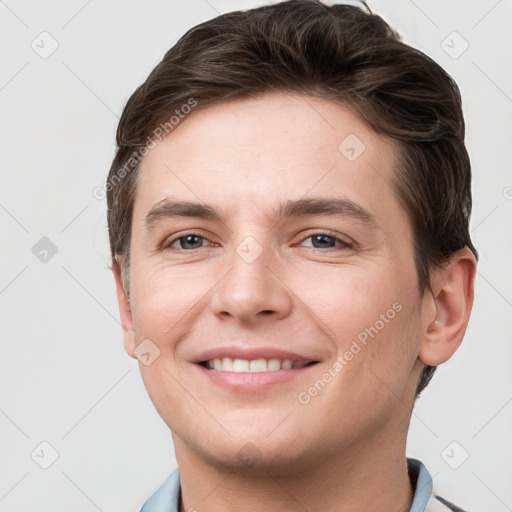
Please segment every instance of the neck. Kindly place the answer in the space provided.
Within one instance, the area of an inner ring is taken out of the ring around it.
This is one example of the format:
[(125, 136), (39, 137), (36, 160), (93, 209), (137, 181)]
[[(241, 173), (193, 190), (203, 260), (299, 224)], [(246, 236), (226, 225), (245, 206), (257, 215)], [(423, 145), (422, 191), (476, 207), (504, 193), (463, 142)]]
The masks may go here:
[(409, 479), (405, 451), (405, 442), (391, 443), (383, 441), (382, 435), (372, 442), (367, 440), (342, 451), (333, 450), (334, 456), (315, 461), (309, 458), (303, 467), (295, 461), (290, 468), (270, 468), (262, 465), (258, 473), (243, 472), (207, 463), (196, 455), (178, 436), (173, 434), (177, 460), (180, 470), (182, 497), (180, 512), (206, 509), (210, 512), (228, 512), (242, 510), (249, 512), (260, 512), (264, 510), (279, 510), (283, 512), (302, 510), (317, 512), (328, 510), (348, 512), (359, 512), (363, 510), (378, 510), (382, 512), (409, 512), (413, 496), (413, 490)]

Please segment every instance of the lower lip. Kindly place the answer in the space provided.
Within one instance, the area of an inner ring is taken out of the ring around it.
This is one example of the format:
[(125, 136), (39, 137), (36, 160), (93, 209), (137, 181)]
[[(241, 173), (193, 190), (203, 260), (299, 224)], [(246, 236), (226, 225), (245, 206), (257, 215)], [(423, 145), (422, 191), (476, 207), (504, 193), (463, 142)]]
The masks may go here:
[(299, 368), (262, 372), (232, 372), (226, 371), (210, 370), (199, 364), (195, 364), (212, 383), (237, 391), (242, 391), (246, 392), (263, 391), (277, 384), (285, 382), (302, 377), (318, 364), (318, 363)]

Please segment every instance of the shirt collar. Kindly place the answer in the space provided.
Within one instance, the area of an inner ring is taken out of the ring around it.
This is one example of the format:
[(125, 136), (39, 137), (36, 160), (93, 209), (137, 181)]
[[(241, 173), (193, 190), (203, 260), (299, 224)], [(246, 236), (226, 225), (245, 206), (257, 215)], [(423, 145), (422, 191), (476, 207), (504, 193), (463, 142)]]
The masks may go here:
[(425, 512), (427, 505), (431, 499), (433, 494), (433, 483), (430, 474), (424, 464), (419, 460), (412, 458), (407, 459), (409, 477), (415, 490), (411, 507), (409, 512)]

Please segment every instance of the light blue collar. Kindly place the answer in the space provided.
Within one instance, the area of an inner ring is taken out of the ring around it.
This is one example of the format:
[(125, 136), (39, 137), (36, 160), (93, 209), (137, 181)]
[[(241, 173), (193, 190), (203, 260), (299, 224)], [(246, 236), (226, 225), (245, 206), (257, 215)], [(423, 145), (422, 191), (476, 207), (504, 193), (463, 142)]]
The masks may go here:
[(424, 512), (433, 492), (433, 484), (431, 476), (424, 464), (420, 461), (409, 457), (407, 460), (409, 476), (410, 479), (415, 491), (409, 512)]
[(179, 470), (177, 467), (168, 477), (164, 482), (148, 499), (143, 506), (140, 512), (179, 512), (180, 508), (180, 494), (181, 492), (179, 474)]

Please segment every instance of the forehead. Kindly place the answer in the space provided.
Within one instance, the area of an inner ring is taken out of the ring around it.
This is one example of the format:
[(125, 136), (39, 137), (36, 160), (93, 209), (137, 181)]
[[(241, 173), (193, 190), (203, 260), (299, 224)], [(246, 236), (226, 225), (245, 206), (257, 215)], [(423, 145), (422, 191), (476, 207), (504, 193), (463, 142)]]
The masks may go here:
[(336, 195), (350, 199), (370, 211), (392, 215), (399, 207), (391, 187), (391, 180), (394, 168), (396, 146), (392, 140), (373, 131), (361, 118), (345, 105), (314, 98), (274, 92), (260, 97), (231, 101), (194, 111), (169, 135), (148, 152), (141, 165), (140, 178), (135, 200), (134, 218), (139, 220), (157, 203), (167, 197), (177, 197), (188, 200), (207, 203), (240, 215), (259, 212), (263, 215), (276, 209), (276, 204), (312, 195), (316, 197)]

